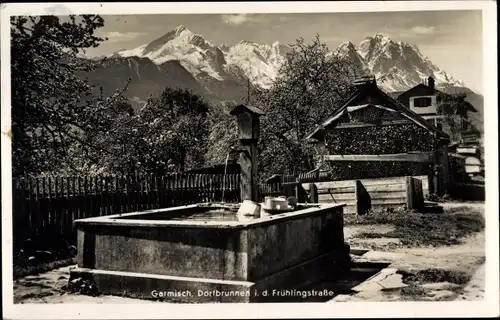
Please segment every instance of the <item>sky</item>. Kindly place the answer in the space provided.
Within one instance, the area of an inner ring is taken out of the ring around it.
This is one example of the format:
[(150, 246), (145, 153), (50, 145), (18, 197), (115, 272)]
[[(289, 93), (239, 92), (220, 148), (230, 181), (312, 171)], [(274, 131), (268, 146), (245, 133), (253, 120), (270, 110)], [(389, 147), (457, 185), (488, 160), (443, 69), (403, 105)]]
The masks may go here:
[(297, 38), (302, 37), (309, 42), (319, 33), (321, 41), (326, 43), (330, 49), (335, 49), (342, 41), (350, 41), (356, 45), (368, 36), (372, 36), (377, 33), (384, 33), (396, 41), (402, 41), (417, 45), (422, 53), (438, 66), (454, 77), (464, 81), (467, 86), (482, 93), (482, 22), (481, 11), (446, 11), (370, 12), (338, 13), (253, 14), (211, 15), (201, 14), (115, 15), (104, 15), (105, 25), (97, 34), (109, 38), (97, 48), (86, 51), (88, 56), (97, 56), (121, 50), (134, 48), (154, 40), (180, 25), (184, 25), (193, 32), (201, 35), (208, 41), (216, 45), (224, 44), (231, 45), (244, 40), (270, 44), (276, 41), (286, 44), (293, 44)]

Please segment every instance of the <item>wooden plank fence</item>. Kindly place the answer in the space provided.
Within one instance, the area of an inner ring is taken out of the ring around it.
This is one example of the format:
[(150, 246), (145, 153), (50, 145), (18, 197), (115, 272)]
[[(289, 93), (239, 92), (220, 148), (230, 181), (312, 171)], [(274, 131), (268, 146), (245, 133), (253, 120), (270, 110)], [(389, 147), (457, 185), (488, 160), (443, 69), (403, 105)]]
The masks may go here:
[(57, 233), (63, 236), (67, 241), (74, 242), (75, 234), (73, 227), (73, 221), (77, 219), (176, 206), (202, 202), (240, 202), (239, 185), (240, 174), (174, 174), (160, 177), (146, 175), (126, 176), (87, 176), (83, 177), (69, 176), (33, 177), (18, 178), (13, 180), (13, 215), (14, 241), (35, 238), (42, 233), (46, 232)]

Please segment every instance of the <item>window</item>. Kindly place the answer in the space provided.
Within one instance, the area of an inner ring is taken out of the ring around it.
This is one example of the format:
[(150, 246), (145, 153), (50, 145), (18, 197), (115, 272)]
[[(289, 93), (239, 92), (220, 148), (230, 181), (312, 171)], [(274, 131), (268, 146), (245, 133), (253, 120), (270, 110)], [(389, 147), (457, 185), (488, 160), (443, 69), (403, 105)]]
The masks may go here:
[(413, 105), (417, 108), (421, 108), (430, 107), (432, 104), (432, 99), (429, 97), (422, 97), (420, 98), (414, 98)]

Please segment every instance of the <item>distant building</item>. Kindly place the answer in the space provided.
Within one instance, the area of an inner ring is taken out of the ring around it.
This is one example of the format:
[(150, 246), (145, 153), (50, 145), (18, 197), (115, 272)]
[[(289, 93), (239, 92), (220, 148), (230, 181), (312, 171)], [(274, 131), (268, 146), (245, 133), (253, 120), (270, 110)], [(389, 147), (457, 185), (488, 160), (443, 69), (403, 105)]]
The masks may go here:
[(406, 91), (389, 94), (394, 98), (405, 106), (425, 119), (430, 123), (442, 129), (449, 134), (451, 128), (447, 128), (447, 124), (443, 120), (447, 115), (451, 115), (455, 117), (457, 121), (458, 129), (463, 135), (474, 133), (474, 128), (470, 125), (469, 118), (469, 113), (476, 113), (477, 111), (473, 105), (463, 99), (456, 100), (456, 109), (452, 113), (445, 109), (451, 107), (450, 101), (457, 98), (440, 90), (436, 89), (435, 80), (430, 76), (425, 83), (421, 83)]
[(436, 89), (435, 81), (432, 77), (428, 77), (426, 83), (421, 83), (406, 91), (390, 93), (391, 97), (394, 98), (409, 109), (423, 118), (429, 123), (442, 130), (450, 136), (450, 151), (457, 154), (467, 157), (467, 164), (466, 171), (470, 174), (480, 174), (483, 168), (480, 158), (480, 132), (470, 124), (469, 117), (469, 113), (476, 113), (477, 111), (474, 106), (465, 100), (465, 97), (457, 97)]

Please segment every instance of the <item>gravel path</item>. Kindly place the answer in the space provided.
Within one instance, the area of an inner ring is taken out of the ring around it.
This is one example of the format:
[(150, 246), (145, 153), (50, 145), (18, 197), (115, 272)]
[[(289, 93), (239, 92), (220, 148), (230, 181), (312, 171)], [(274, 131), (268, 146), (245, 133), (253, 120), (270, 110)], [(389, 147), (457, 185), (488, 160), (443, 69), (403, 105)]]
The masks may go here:
[(463, 289), (464, 292), (458, 296), (456, 300), (465, 300), (470, 301), (483, 300), (484, 298), (485, 271), (485, 264), (483, 264), (475, 273), (472, 278), (468, 285)]
[(478, 208), (482, 208), (484, 211), (485, 205), (485, 203), (483, 202), (444, 202), (438, 204), (444, 208), (444, 209), (449, 208), (463, 207)]

